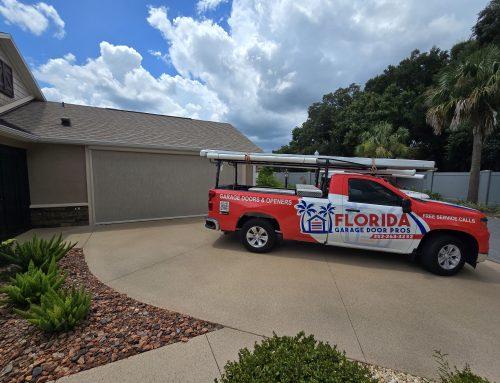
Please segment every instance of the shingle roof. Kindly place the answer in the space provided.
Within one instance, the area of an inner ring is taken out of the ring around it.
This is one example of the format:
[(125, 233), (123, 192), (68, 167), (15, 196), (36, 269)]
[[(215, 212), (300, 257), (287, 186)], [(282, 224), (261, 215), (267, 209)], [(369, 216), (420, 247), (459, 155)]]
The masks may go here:
[[(34, 101), (21, 107), (0, 116), (0, 123), (11, 128), (30, 133), (36, 136), (41, 140), (47, 142), (61, 142), (89, 144), (116, 145), (147, 148), (196, 149), (210, 148), (215, 149), (255, 152), (261, 150), (245, 136), (230, 124), (198, 120), (193, 119), (104, 108), (49, 102)], [(72, 121), (70, 126), (63, 126), (60, 118), (68, 118)]]

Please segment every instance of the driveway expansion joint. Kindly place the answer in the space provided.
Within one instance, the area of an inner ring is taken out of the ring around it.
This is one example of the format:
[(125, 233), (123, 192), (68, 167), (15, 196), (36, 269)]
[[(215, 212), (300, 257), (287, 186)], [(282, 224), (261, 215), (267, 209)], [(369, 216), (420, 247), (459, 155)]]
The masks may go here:
[(355, 329), (349, 312), (345, 303), (341, 292), (338, 286), (336, 279), (330, 266), (330, 264), (327, 260), (325, 255), (324, 260), (327, 265), (330, 274), (341, 301), (344, 308), (349, 321), (351, 327), (355, 336), (362, 355), (365, 363), (368, 363), (362, 346), (357, 333)]
[(261, 337), (264, 338), (268, 338), (270, 337), (262, 334), (259, 334), (251, 331), (245, 330), (227, 325), (220, 323), (218, 324), (220, 324), (225, 328), (231, 329), (236, 331), (241, 332), (255, 336)]
[(216, 357), (211, 344), (207, 335), (208, 334), (204, 334), (205, 338), (207, 341), (211, 352), (215, 362), (220, 375), (222, 376), (222, 373)]

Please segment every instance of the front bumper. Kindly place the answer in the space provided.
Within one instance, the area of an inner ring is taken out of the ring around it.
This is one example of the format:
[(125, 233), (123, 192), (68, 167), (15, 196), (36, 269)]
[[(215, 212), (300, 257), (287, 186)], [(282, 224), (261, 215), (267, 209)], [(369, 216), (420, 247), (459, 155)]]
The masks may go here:
[(219, 231), (220, 229), (220, 227), (217, 219), (213, 218), (206, 218), (205, 226), (206, 228)]
[(478, 255), (476, 263), (479, 263), (483, 262), (487, 259), (488, 255), (488, 253), (478, 253)]

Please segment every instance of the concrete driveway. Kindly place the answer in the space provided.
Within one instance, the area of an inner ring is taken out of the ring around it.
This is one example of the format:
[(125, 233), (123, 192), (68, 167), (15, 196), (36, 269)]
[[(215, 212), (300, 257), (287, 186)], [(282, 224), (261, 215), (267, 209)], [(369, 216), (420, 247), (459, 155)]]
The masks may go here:
[(448, 354), (451, 364), (463, 365), (466, 361), (479, 373), (491, 379), (499, 380), (500, 330), (500, 265), (488, 260), (475, 270), (468, 266), (457, 276), (449, 278), (433, 276), (403, 256), (288, 242), (267, 255), (246, 252), (235, 236), (227, 236), (205, 229), (201, 219), (178, 220), (97, 227), (92, 233), (78, 228), (68, 232), (70, 239), (80, 241), (92, 272), (103, 282), (135, 299), (219, 323), (231, 328), (259, 335), (294, 334), (302, 330), (345, 350), (349, 357), (425, 376), (435, 376), (437, 364), (431, 356), (436, 349)]

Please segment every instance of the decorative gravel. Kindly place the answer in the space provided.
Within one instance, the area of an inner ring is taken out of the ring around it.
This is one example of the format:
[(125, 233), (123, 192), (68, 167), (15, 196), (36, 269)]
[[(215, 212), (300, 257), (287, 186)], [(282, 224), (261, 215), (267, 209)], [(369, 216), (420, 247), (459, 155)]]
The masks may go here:
[(368, 364), (363, 363), (370, 371), (373, 377), (381, 383), (428, 383), (432, 382), (432, 380), (412, 375), (402, 372), (379, 366)]
[(98, 366), (177, 342), (187, 342), (190, 338), (222, 328), (222, 326), (136, 301), (115, 291), (97, 280), (88, 269), (81, 248), (69, 252), (59, 263), (61, 269), (68, 273), (66, 285), (83, 286), (91, 293), (93, 298), (91, 310), (87, 319), (72, 331), (66, 333), (47, 335), (13, 314), (11, 307), (0, 307), (0, 382), (34, 382), (43, 383)]

